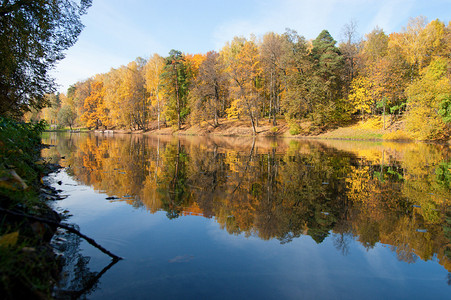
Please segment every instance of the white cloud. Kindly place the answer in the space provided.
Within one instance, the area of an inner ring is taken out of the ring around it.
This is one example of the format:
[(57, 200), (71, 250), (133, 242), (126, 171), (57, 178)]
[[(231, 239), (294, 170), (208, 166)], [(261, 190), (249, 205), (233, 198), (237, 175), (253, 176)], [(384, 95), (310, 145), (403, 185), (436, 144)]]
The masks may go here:
[(308, 1), (285, 0), (281, 1), (265, 1), (259, 7), (258, 13), (251, 20), (232, 20), (218, 26), (214, 34), (216, 49), (220, 49), (226, 41), (230, 41), (233, 37), (242, 35), (246, 37), (253, 33), (259, 36), (271, 31), (282, 33), (288, 28), (296, 30), (300, 34), (309, 39), (314, 38), (324, 29), (331, 29), (338, 32), (337, 21), (340, 27), (350, 20), (343, 16), (337, 14), (337, 9), (344, 5), (348, 5), (353, 8), (357, 2), (361, 3), (362, 1), (351, 0), (345, 1), (332, 0), (316, 1)]
[(252, 33), (260, 36), (269, 31), (283, 33), (286, 28), (290, 28), (309, 39), (315, 38), (323, 29), (328, 29), (337, 41), (340, 37), (343, 25), (354, 19), (363, 28), (358, 28), (359, 32), (366, 33), (378, 26), (382, 28), (388, 33), (398, 30), (412, 14), (416, 1), (412, 0), (326, 0), (319, 1), (297, 0), (288, 0), (276, 1), (268, 0), (262, 2), (258, 7), (256, 13), (245, 19), (233, 19), (217, 26), (214, 33), (215, 47), (218, 51), (228, 41), (232, 40), (234, 36), (243, 36), (247, 37)]
[(413, 1), (398, 0), (396, 1), (381, 1), (381, 6), (379, 10), (372, 20), (365, 29), (365, 32), (369, 32), (373, 30), (376, 26), (383, 29), (388, 34), (396, 30), (399, 24), (405, 22), (405, 20), (411, 17), (411, 10), (414, 4)]

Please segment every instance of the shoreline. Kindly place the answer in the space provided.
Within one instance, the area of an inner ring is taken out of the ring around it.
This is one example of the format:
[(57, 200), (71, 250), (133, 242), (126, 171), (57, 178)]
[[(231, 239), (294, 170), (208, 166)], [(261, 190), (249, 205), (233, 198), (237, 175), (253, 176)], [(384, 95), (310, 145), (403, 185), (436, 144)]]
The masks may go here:
[(302, 132), (298, 134), (291, 134), (288, 124), (283, 120), (279, 120), (278, 125), (274, 126), (265, 119), (257, 128), (257, 134), (253, 134), (253, 129), (248, 122), (241, 120), (224, 120), (216, 128), (206, 122), (200, 124), (192, 125), (184, 124), (180, 130), (176, 130), (169, 126), (158, 129), (155, 124), (151, 124), (150, 129), (144, 130), (116, 129), (109, 129), (105, 130), (97, 129), (67, 130), (63, 129), (57, 130), (46, 130), (46, 132), (94, 133), (108, 136), (116, 134), (134, 134), (153, 135), (176, 136), (196, 136), (227, 137), (248, 137), (281, 138), (309, 140), (329, 140), (352, 141), (387, 142), (399, 142), (403, 143), (414, 142), (433, 143), (440, 144), (451, 145), (451, 139), (445, 140), (422, 140), (416, 139), (408, 135), (402, 128), (403, 126), (402, 121), (394, 122), (388, 126), (385, 130), (378, 128), (366, 128), (357, 122), (347, 126), (343, 126), (317, 130), (321, 132), (308, 132), (307, 126), (302, 124), (300, 128)]

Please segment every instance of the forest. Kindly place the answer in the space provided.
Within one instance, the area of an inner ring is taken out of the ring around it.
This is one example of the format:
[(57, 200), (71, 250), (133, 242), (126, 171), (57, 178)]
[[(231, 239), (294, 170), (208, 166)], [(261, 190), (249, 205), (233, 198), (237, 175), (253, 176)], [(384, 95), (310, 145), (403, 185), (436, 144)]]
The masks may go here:
[(350, 22), (342, 28), (343, 41), (339, 43), (325, 29), (314, 40), (308, 40), (294, 30), (288, 29), (282, 34), (270, 32), (260, 37), (237, 37), (226, 43), (219, 52), (211, 51), (205, 54), (188, 54), (172, 49), (166, 57), (155, 54), (147, 59), (139, 57), (130, 63), (73, 84), (65, 94), (48, 94), (46, 100), (50, 106), (42, 110), (33, 110), (26, 116), (32, 120), (41, 118), (54, 125), (95, 129), (151, 130), (169, 126), (176, 131), (187, 125), (206, 124), (216, 128), (222, 120), (240, 119), (252, 127), (254, 135), (259, 122), (270, 123), (276, 133), (278, 122), (287, 122), (291, 135), (310, 135), (357, 121), (378, 117), (382, 120), (384, 128), (395, 122), (401, 122), (400, 132), (416, 140), (446, 140), (450, 138), (451, 108), (451, 21), (447, 24), (437, 19), (429, 22), (423, 17), (411, 18), (402, 31), (389, 34), (377, 27), (362, 38), (358, 39), (356, 23)]

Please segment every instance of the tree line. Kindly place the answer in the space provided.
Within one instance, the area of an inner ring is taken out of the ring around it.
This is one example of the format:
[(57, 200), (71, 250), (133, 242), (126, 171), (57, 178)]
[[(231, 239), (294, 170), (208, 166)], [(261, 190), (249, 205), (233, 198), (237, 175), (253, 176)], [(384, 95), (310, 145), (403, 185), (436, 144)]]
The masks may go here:
[(223, 118), (231, 119), (236, 118), (248, 121), (254, 132), (261, 121), (268, 120), (276, 128), (278, 120), (285, 119), (292, 134), (319, 132), (324, 129), (345, 124), (352, 120), (377, 116), (389, 116), (387, 122), (403, 118), (406, 131), (415, 139), (449, 139), (451, 116), (451, 55), (451, 22), (446, 24), (438, 19), (430, 22), (421, 16), (410, 20), (406, 27), (399, 32), (388, 34), (377, 27), (361, 39), (357, 38), (356, 25), (352, 22), (343, 27), (343, 42), (337, 43), (327, 30), (322, 31), (315, 39), (310, 41), (289, 28), (282, 34), (270, 32), (257, 39), (254, 35), (249, 38), (237, 37), (226, 43), (219, 52), (211, 51), (205, 54), (186, 54), (172, 49), (166, 58), (156, 54), (147, 59), (139, 58), (125, 65), (76, 83), (69, 88), (66, 95), (48, 95), (48, 101), (55, 105), (41, 113), (49, 122), (69, 126), (75, 125), (98, 129), (126, 128), (133, 130), (146, 130), (169, 126), (178, 131), (185, 124), (207, 123), (214, 127), (218, 126)]

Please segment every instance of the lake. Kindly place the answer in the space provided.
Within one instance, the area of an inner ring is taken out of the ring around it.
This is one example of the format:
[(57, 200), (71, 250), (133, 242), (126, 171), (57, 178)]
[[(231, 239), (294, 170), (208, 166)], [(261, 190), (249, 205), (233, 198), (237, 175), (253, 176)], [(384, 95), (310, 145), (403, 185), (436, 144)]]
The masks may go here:
[(63, 277), (55, 297), (71, 296), (92, 299), (301, 299), (447, 299), (451, 293), (451, 154), (449, 147), (422, 143), (400, 143), (249, 138), (148, 136), (138, 135), (64, 134), (46, 133), (42, 141), (52, 146), (42, 152), (49, 161), (61, 163), (64, 169), (46, 179), (67, 198), (53, 203), (53, 207), (66, 217), (64, 222), (75, 224), (79, 230), (113, 253), (125, 259), (111, 264), (111, 258), (75, 235), (60, 231), (53, 241), (54, 246), (66, 261)]

